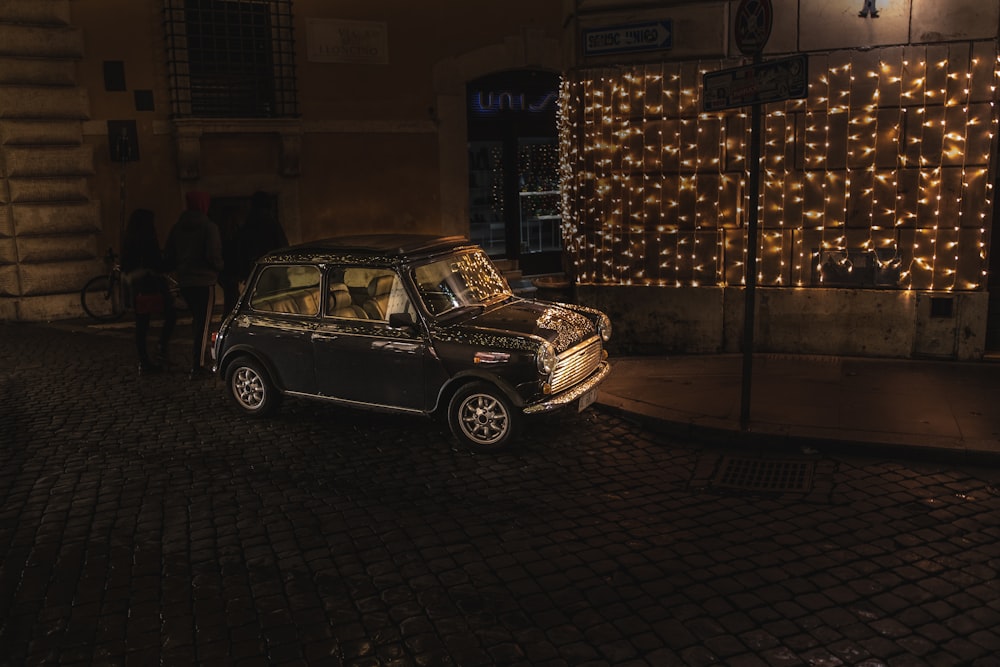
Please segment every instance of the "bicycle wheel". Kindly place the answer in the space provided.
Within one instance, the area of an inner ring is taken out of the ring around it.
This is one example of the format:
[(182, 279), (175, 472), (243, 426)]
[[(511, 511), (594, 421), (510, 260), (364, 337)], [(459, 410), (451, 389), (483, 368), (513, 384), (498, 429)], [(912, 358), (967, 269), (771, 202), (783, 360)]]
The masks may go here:
[(124, 314), (124, 307), (121, 296), (121, 291), (111, 284), (109, 276), (101, 275), (95, 277), (88, 281), (81, 291), (81, 305), (85, 313), (94, 320), (108, 322), (117, 320)]

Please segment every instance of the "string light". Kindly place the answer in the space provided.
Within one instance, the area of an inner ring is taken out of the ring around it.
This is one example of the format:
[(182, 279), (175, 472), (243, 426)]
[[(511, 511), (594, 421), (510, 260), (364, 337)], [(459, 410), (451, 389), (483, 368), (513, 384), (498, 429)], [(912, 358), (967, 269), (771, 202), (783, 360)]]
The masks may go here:
[[(926, 290), (976, 290), (986, 281), (987, 229), (992, 215), (991, 153), (998, 127), (995, 99), (1000, 57), (993, 41), (883, 50), (873, 64), (870, 52), (848, 51), (812, 56), (808, 98), (766, 105), (763, 137), (758, 278), (761, 285), (818, 285), (823, 279), (823, 261), (831, 260), (850, 273), (863, 256), (876, 286)], [(560, 100), (560, 163), (564, 240), (579, 281), (592, 284), (699, 285), (745, 284), (749, 119), (744, 108), (710, 113), (700, 111), (702, 73), (739, 63), (670, 63), (575, 71), (562, 82)]]

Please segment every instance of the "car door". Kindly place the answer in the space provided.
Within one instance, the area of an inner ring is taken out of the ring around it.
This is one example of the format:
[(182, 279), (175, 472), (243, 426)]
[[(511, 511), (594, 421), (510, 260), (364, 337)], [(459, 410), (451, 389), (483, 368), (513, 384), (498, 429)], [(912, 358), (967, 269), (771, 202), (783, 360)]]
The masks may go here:
[(258, 273), (249, 297), (248, 315), (252, 318), (247, 340), (268, 365), (276, 380), (286, 391), (309, 394), (315, 391), (311, 336), (319, 322), (319, 302), (321, 282), (321, 272), (315, 265), (277, 265), (265, 267)]
[[(317, 393), (321, 396), (360, 404), (424, 412), (434, 401), (424, 395), (423, 384), (429, 350), (426, 340), (417, 328), (393, 328), (388, 325), (388, 315), (393, 312), (407, 312), (412, 306), (398, 275), (390, 268), (340, 266), (331, 268), (327, 273), (326, 288), (327, 296), (323, 316), (312, 337)], [(385, 319), (364, 307), (370, 285), (384, 285), (390, 275), (392, 280)]]

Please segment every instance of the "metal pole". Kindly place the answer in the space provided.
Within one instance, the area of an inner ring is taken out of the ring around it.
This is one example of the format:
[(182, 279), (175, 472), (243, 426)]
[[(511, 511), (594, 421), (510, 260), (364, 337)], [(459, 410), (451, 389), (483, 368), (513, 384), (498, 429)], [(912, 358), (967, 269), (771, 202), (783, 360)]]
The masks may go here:
[(126, 170), (128, 161), (130, 157), (130, 144), (127, 129), (123, 126), (117, 141), (118, 155), (121, 167), (120, 180), (119, 253), (123, 251), (124, 238), (127, 218), (126, 210), (127, 196), (127, 174)]
[[(762, 104), (754, 103), (751, 112), (751, 128), (749, 166), (749, 183), (750, 193), (746, 235), (747, 251), (745, 282), (745, 305), (743, 346), (743, 357), (740, 424), (741, 430), (745, 431), (749, 429), (755, 320), (755, 295), (757, 279), (757, 248), (759, 204), (762, 118)], [(754, 58), (755, 64), (760, 62), (760, 55)]]

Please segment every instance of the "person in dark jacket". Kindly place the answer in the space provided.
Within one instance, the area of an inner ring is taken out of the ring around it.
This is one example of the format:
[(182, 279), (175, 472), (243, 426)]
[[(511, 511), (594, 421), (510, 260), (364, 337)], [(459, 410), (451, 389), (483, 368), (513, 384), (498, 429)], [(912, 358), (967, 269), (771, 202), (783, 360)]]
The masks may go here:
[(183, 212), (170, 231), (166, 245), (165, 258), (167, 267), (175, 272), (179, 289), (192, 312), (192, 352), (191, 379), (202, 373), (205, 351), (208, 341), (208, 329), (215, 303), (215, 287), (220, 272), (223, 268), (222, 247), (219, 228), (207, 215), (211, 199), (208, 193), (193, 191), (186, 195), (187, 210)]
[(223, 317), (233, 310), (240, 293), (240, 283), (243, 279), (241, 272), (241, 261), (239, 253), (239, 233), (241, 225), (241, 211), (235, 207), (228, 207), (221, 213), (220, 230), (224, 267), (220, 273), (218, 282), (222, 289), (224, 298)]
[(257, 191), (251, 196), (251, 207), (240, 229), (238, 243), (240, 262), (240, 280), (245, 282), (257, 259), (269, 251), (287, 246), (288, 242), (283, 228), (271, 212), (269, 197), (265, 192)]
[(154, 214), (151, 210), (140, 208), (133, 211), (129, 218), (124, 234), (121, 258), (121, 268), (128, 288), (127, 293), (130, 304), (135, 310), (135, 343), (138, 356), (140, 374), (159, 372), (163, 368), (150, 358), (147, 341), (152, 313), (138, 307), (137, 295), (159, 294), (162, 300), (163, 324), (159, 340), (159, 362), (166, 363), (168, 359), (168, 346), (176, 321), (176, 311), (164, 274), (164, 263), (154, 224)]

